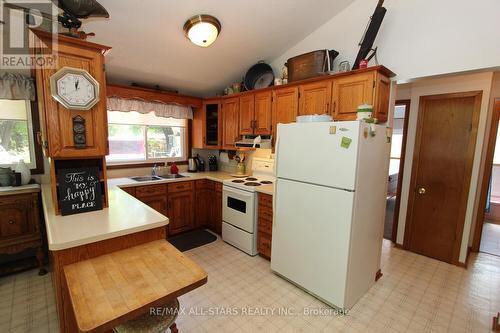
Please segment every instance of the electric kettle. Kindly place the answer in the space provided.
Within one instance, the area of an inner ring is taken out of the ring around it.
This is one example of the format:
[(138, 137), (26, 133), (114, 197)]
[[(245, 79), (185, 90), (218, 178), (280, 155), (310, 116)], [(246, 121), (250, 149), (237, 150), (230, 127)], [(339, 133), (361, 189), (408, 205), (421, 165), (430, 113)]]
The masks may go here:
[(188, 159), (188, 172), (196, 172), (198, 171), (198, 167), (199, 163), (198, 162), (198, 158), (196, 157), (192, 157)]

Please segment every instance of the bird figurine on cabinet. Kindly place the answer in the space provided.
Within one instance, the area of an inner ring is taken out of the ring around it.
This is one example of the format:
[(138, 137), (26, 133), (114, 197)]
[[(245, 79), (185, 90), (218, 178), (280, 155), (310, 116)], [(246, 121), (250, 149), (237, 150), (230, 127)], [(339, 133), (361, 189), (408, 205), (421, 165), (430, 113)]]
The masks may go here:
[(55, 4), (58, 7), (64, 12), (58, 16), (58, 20), (64, 28), (66, 28), (70, 31), (62, 34), (64, 35), (85, 40), (88, 36), (95, 36), (95, 33), (87, 33), (77, 30), (81, 27), (82, 23), (80, 19), (85, 19), (91, 17), (98, 17), (109, 18), (109, 14), (105, 8), (100, 3), (95, 0), (52, 0)]

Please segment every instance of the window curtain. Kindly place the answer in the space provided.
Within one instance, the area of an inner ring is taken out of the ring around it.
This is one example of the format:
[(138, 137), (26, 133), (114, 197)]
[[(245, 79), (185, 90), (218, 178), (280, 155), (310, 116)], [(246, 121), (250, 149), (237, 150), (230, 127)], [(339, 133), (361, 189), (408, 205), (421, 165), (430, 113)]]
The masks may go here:
[(35, 86), (33, 78), (25, 76), (20, 74), (8, 72), (4, 72), (0, 74), (0, 99), (19, 100), (26, 100), (35, 101)]
[(153, 101), (148, 101), (136, 99), (128, 99), (117, 97), (107, 97), (107, 109), (110, 111), (120, 111), (125, 112), (134, 111), (145, 114), (152, 112), (154, 112), (156, 116), (160, 117), (182, 119), (193, 119), (193, 113), (191, 107), (183, 106), (175, 104), (169, 104)]

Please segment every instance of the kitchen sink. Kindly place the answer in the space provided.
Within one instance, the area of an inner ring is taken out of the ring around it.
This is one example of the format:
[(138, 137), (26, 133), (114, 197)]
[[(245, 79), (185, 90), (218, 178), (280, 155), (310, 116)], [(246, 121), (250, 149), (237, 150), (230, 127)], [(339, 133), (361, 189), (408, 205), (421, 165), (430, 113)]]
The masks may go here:
[(130, 179), (140, 182), (149, 181), (161, 180), (164, 178), (157, 176), (137, 176), (133, 177), (130, 177)]
[(160, 177), (166, 179), (170, 179), (185, 178), (189, 176), (185, 176), (180, 174), (168, 174)]

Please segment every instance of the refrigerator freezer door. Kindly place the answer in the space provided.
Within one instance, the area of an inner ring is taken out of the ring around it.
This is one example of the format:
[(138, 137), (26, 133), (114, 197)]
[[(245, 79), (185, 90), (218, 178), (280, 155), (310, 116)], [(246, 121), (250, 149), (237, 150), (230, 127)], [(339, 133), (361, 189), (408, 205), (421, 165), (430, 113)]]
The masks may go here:
[(271, 269), (281, 275), (332, 305), (344, 308), (350, 230), (354, 193), (337, 189), (281, 179), (277, 179), (276, 185), (275, 219), (273, 223), (272, 251), (271, 256)]
[(307, 123), (279, 124), (276, 154), (276, 177), (344, 189), (354, 190), (355, 186), (359, 135), (361, 123), (357, 121), (347, 122), (329, 122)]

